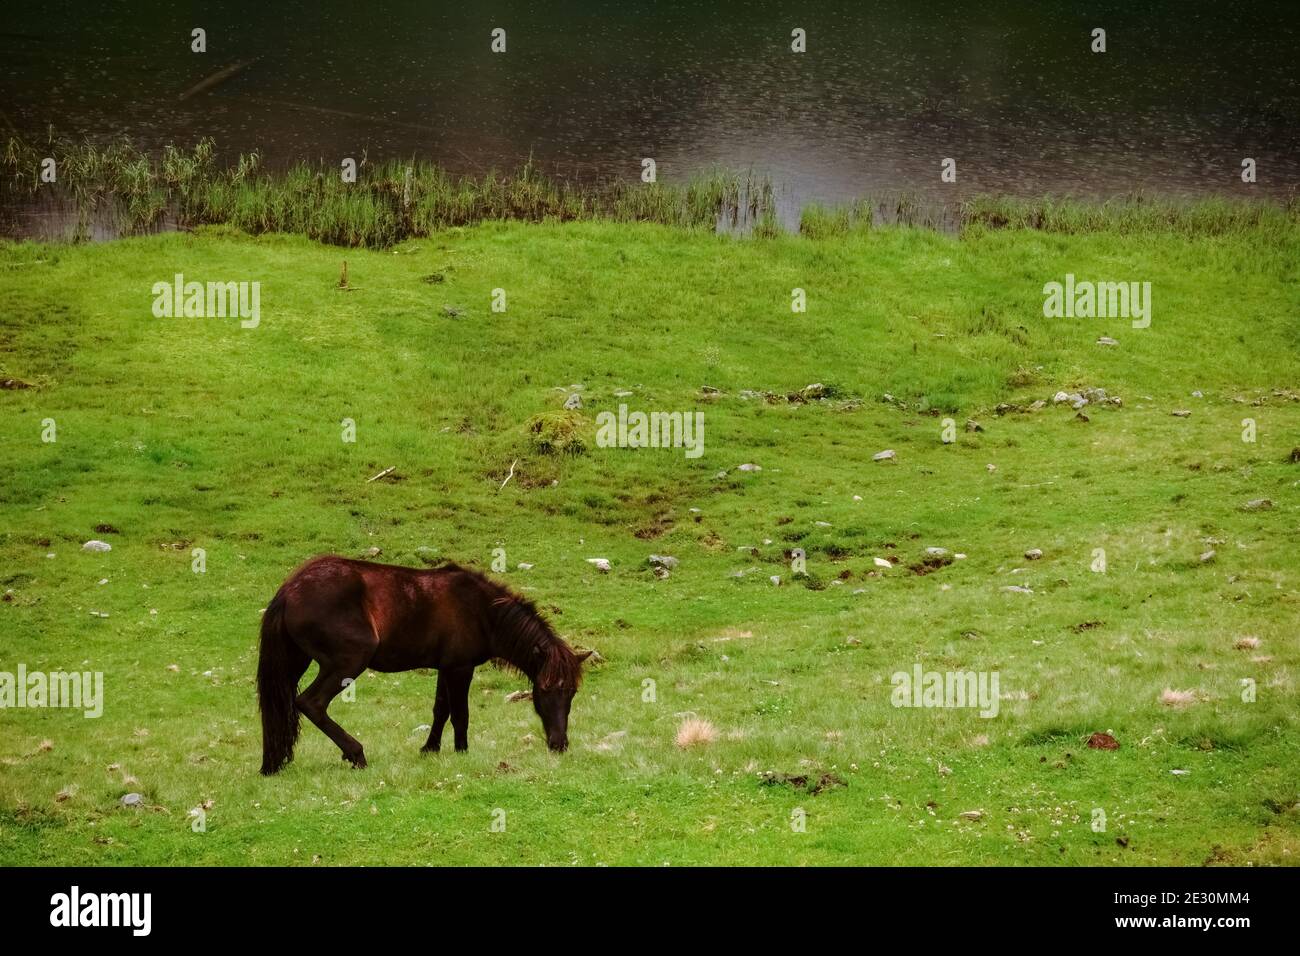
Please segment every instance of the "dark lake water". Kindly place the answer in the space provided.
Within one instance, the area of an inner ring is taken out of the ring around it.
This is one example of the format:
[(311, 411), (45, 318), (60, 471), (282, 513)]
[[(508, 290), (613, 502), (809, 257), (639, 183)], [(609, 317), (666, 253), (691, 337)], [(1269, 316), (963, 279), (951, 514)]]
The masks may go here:
[[(54, 2), (10, 6), (0, 27), (0, 133), (43, 134), (46, 129), (101, 141), (124, 135), (149, 148), (212, 136), (225, 156), (257, 147), (271, 167), (298, 159), (422, 155), (459, 171), (514, 167), (529, 157), (551, 172), (578, 178), (637, 178), (643, 156), (656, 159), (660, 180), (677, 180), (711, 163), (771, 175), (787, 204), (911, 192), (940, 202), (978, 193), (1112, 195), (1140, 191), (1181, 196), (1214, 194), (1287, 197), (1300, 187), (1300, 3), (1159, 1), (1098, 3), (908, 0), (830, 0), (816, 3), (746, 2), (378, 2), (321, 3), (237, 0), (217, 5), (150, 0), (89, 4)], [(240, 61), (248, 65), (214, 88), (181, 101), (181, 94), (205, 77)], [(1257, 159), (1259, 183), (1241, 183), (1241, 158)], [(190, 53), (190, 30), (206, 29), (208, 52)], [(940, 161), (957, 160), (957, 183), (940, 183)], [(1106, 29), (1107, 53), (1090, 52), (1092, 28)], [(790, 52), (792, 29), (807, 31), (807, 53)], [(506, 29), (506, 53), (491, 53), (491, 30)]]

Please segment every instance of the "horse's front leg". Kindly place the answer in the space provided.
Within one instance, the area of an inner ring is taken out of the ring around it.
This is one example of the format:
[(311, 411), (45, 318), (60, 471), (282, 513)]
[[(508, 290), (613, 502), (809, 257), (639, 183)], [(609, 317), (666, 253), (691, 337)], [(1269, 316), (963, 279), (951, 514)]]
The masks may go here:
[(444, 680), (443, 672), (439, 670), (435, 694), (435, 699), (431, 729), (428, 739), (422, 748), (422, 752), (436, 753), (440, 751), (440, 743), (445, 725), (450, 715), (451, 710), (448, 702), (447, 691), (448, 682)]
[(468, 750), (469, 691), (475, 669), (470, 666), (446, 672), (445, 675), (440, 674), (440, 686), (444, 676), (447, 681), (447, 698), (450, 708), (450, 718), (453, 726), (455, 750), (461, 753)]

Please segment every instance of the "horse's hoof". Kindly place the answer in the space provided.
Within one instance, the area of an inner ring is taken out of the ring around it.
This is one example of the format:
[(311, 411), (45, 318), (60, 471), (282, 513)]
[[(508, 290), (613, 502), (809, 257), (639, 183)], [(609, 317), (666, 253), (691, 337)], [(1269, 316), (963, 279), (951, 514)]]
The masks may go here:
[(368, 766), (363, 752), (355, 755), (342, 754), (342, 759), (351, 763), (354, 769), (364, 769)]

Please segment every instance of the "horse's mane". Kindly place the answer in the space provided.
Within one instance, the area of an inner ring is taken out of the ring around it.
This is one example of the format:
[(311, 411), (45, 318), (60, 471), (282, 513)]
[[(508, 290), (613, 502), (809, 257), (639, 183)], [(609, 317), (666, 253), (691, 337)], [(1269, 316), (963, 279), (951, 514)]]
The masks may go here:
[[(536, 688), (543, 690), (578, 687), (582, 677), (581, 661), (555, 633), (546, 619), (531, 601), (488, 579), (482, 578), (497, 592), (491, 601), (489, 612), (499, 652), (495, 660), (498, 665), (531, 677)], [(528, 675), (527, 664), (539, 660), (535, 675)]]

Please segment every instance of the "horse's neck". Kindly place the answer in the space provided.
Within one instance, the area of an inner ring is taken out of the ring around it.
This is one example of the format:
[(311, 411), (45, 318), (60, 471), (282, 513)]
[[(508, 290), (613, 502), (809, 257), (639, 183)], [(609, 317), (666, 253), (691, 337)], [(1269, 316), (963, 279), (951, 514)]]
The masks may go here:
[[(531, 681), (535, 681), (542, 663), (533, 652), (538, 640), (537, 636), (529, 635), (526, 630), (527, 619), (522, 613), (511, 622), (516, 626), (506, 633), (493, 629), (490, 636), (490, 640), (493, 656), (503, 660), (524, 674)], [(541, 640), (545, 641), (544, 635)]]

